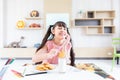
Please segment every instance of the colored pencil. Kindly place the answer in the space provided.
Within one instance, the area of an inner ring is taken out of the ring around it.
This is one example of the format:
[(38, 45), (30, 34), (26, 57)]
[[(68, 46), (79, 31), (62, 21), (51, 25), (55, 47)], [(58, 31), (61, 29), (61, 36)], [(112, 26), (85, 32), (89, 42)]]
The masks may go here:
[(6, 62), (4, 67), (1, 69), (0, 74), (0, 80), (2, 80), (2, 78), (7, 70), (9, 66), (6, 65), (13, 63), (12, 62), (15, 60), (11, 58), (9, 58)]
[(11, 70), (16, 76), (20, 78), (24, 77), (20, 72), (13, 70)]
[(8, 65), (10, 63), (11, 59), (10, 57), (5, 64), (6, 65)]
[(25, 67), (23, 72), (22, 75), (24, 75), (26, 71), (26, 67)]
[(9, 63), (10, 64), (12, 64), (13, 63), (15, 59), (13, 57)]
[(8, 68), (8, 66), (5, 66), (5, 68), (4, 66), (0, 72), (0, 80), (2, 80), (2, 78)]

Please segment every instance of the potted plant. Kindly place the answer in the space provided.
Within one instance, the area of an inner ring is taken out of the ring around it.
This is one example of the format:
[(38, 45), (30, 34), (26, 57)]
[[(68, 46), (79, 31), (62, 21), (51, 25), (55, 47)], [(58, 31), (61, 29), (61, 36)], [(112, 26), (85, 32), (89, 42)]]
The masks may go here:
[(83, 18), (83, 11), (81, 9), (77, 14), (78, 19), (79, 18)]

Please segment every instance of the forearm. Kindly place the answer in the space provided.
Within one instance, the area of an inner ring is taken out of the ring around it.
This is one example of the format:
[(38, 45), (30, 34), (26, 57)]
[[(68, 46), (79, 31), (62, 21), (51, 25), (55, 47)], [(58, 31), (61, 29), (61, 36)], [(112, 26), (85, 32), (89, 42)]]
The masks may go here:
[(38, 62), (50, 59), (54, 57), (56, 54), (57, 56), (57, 50), (54, 50), (54, 49), (49, 52), (50, 53), (44, 52), (38, 52), (35, 54), (34, 55), (32, 59), (33, 62)]
[(45, 54), (37, 54), (33, 55), (32, 60), (32, 61), (36, 63), (37, 62), (43, 61), (48, 59), (49, 57), (48, 53), (43, 53)]

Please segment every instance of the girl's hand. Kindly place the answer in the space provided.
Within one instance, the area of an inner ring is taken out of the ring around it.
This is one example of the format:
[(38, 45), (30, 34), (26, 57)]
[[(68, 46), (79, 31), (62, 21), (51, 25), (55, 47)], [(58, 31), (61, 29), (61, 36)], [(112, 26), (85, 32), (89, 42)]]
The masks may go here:
[(70, 35), (68, 33), (66, 36), (66, 41), (69, 42), (70, 42)]
[(70, 43), (71, 45), (70, 40), (70, 34), (69, 36), (67, 33), (66, 38), (64, 42), (60, 48), (55, 47), (52, 49), (51, 50), (48, 55), (48, 58), (51, 58), (57, 55), (59, 54), (57, 53), (59, 53), (61, 49), (65, 51), (66, 53), (67, 49), (67, 46), (70, 45), (71, 47)]
[(57, 55), (58, 55), (59, 49), (53, 48), (53, 50), (52, 48), (48, 54), (48, 58), (51, 58)]
[(62, 43), (62, 47), (65, 51), (68, 45), (69, 43), (70, 45), (70, 34), (69, 36), (67, 33), (66, 38), (63, 44)]
[(69, 43), (70, 43), (70, 34), (69, 36), (67, 33), (66, 38), (62, 46), (63, 46), (63, 47)]

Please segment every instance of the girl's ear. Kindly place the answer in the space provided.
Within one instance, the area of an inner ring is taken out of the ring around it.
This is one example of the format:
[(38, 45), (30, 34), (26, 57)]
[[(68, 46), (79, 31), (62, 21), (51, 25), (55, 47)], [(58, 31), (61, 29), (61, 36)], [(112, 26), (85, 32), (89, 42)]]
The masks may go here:
[(54, 30), (55, 29), (51, 29), (51, 33), (54, 34), (55, 33)]

